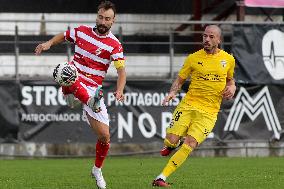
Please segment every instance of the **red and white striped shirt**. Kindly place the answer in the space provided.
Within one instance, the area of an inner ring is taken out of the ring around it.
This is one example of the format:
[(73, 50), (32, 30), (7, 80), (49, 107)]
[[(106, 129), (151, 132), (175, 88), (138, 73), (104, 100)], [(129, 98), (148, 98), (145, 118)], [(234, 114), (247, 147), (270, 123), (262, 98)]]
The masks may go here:
[(121, 44), (117, 38), (110, 32), (105, 36), (99, 35), (94, 32), (93, 27), (87, 26), (80, 26), (73, 29), (68, 30), (64, 33), (65, 39), (75, 44), (75, 50), (74, 57), (72, 63), (76, 66), (79, 73), (80, 78), (83, 83), (89, 86), (95, 86), (102, 85), (103, 80), (112, 61), (120, 60), (124, 60), (123, 49)]

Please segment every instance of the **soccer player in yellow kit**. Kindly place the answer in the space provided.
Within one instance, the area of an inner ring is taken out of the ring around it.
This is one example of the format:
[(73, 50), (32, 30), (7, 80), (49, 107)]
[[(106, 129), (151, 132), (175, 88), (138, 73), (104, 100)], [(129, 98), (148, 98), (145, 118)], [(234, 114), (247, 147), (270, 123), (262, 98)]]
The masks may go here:
[[(164, 168), (161, 174), (156, 177), (152, 184), (153, 186), (164, 187), (169, 187), (170, 185), (166, 182), (166, 178), (172, 174), (187, 158), (194, 149), (205, 140), (208, 135), (212, 130), (215, 124), (220, 107), (223, 98), (227, 99), (231, 99), (234, 95), (236, 88), (233, 77), (235, 64), (235, 61), (233, 56), (218, 48), (218, 47), (221, 42), (221, 29), (215, 25), (210, 25), (205, 28), (203, 35), (203, 49), (189, 55), (186, 59), (183, 66), (171, 87), (169, 94), (163, 101), (163, 105), (165, 105), (171, 100), (172, 100), (187, 78), (190, 78), (191, 82), (187, 93), (183, 99), (174, 111), (172, 121), (167, 129), (167, 133), (164, 142), (164, 147), (161, 151), (161, 155), (166, 156), (170, 154), (172, 150), (180, 146), (180, 148), (169, 160), (167, 164)], [(182, 145), (180, 141), (181, 138), (185, 138)]]

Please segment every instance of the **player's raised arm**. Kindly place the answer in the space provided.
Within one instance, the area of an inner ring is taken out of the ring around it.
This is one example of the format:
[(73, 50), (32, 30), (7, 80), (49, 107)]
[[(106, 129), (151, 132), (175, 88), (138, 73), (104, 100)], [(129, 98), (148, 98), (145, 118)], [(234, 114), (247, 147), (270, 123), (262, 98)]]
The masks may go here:
[(175, 81), (174, 81), (172, 85), (169, 93), (165, 98), (162, 103), (163, 106), (167, 105), (169, 101), (175, 98), (176, 96), (176, 94), (180, 89), (184, 83), (185, 81), (185, 79), (184, 79), (179, 76), (178, 75)]
[(50, 49), (51, 46), (61, 43), (65, 40), (64, 33), (60, 33), (54, 36), (54, 37), (47, 41), (38, 45), (35, 49), (35, 55), (37, 55), (41, 54), (42, 51), (46, 51)]

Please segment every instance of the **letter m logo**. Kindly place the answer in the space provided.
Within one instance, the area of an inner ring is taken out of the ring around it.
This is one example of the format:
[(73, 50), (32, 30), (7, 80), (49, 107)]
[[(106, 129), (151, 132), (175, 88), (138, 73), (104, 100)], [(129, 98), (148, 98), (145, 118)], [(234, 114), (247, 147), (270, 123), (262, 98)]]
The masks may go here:
[(237, 131), (238, 129), (243, 116), (244, 116), (245, 113), (252, 121), (256, 119), (258, 115), (263, 114), (267, 128), (269, 131), (273, 131), (274, 135), (276, 139), (279, 139), (280, 137), (281, 126), (274, 107), (269, 91), (267, 86), (265, 86), (253, 99), (246, 90), (245, 88), (241, 87), (239, 92), (230, 111), (229, 115), (224, 128), (224, 131)]

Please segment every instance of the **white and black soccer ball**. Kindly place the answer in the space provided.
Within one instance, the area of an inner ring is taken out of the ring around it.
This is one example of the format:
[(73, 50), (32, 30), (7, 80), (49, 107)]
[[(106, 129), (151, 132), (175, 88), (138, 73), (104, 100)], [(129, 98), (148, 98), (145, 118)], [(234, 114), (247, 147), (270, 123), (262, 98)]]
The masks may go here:
[(53, 75), (55, 82), (62, 86), (68, 86), (72, 85), (76, 81), (78, 77), (78, 73), (77, 69), (74, 65), (64, 62), (66, 63), (61, 63), (56, 66), (54, 70)]

